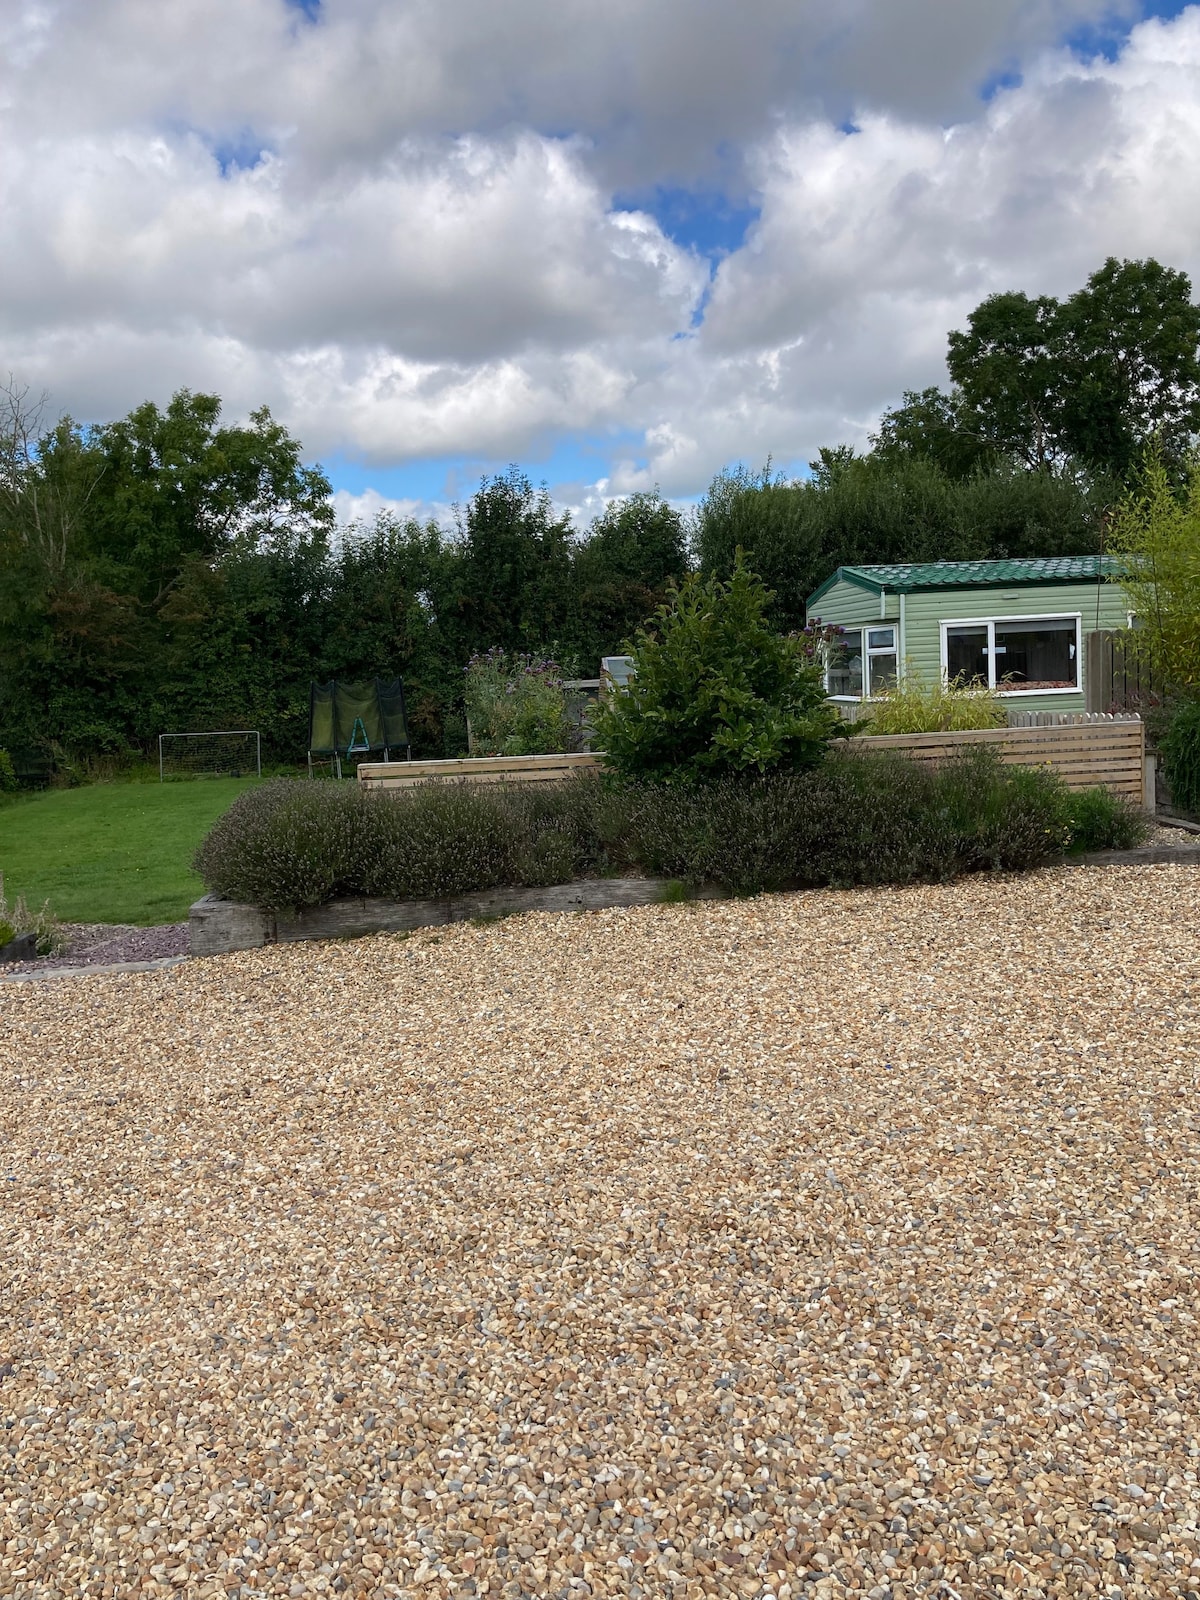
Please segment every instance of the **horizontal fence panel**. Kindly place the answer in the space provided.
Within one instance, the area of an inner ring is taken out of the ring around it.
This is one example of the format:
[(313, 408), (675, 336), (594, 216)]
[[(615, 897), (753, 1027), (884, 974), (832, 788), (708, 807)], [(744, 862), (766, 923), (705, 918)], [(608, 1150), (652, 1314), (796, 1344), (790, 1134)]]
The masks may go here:
[[(1131, 796), (1140, 804), (1144, 799), (1144, 726), (1139, 718), (1107, 718), (1094, 720), (944, 733), (854, 736), (846, 742), (851, 750), (895, 750), (919, 761), (947, 760), (965, 747), (984, 746), (995, 748), (1002, 763), (1030, 766), (1049, 765), (1059, 772), (1069, 789), (1103, 786)], [(558, 782), (576, 772), (599, 769), (603, 755), (585, 752), (546, 756), (492, 757), (363, 764), (358, 767), (359, 782), (374, 789), (402, 788), (434, 780), (468, 779), (487, 782)]]
[(571, 752), (556, 755), (511, 757), (477, 757), (386, 763), (362, 763), (358, 768), (359, 781), (366, 787), (383, 789), (405, 787), (434, 780), (461, 779), (489, 782), (538, 782), (559, 781), (577, 771), (599, 768), (601, 762), (598, 753)]
[(995, 748), (1002, 763), (1027, 766), (1048, 765), (1058, 771), (1067, 787), (1074, 790), (1100, 786), (1128, 795), (1141, 805), (1144, 801), (1144, 726), (1139, 717), (1088, 720), (944, 733), (853, 736), (848, 742), (850, 748), (896, 750), (917, 761), (944, 761), (962, 749), (980, 746)]

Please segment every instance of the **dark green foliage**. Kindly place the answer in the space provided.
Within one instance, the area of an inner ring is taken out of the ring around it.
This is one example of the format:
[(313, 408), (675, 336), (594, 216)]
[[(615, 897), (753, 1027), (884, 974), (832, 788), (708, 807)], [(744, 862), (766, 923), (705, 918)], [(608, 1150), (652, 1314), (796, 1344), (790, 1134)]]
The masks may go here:
[(933, 386), (920, 391), (905, 391), (901, 405), (884, 411), (877, 434), (872, 436), (873, 453), (876, 458), (897, 466), (914, 459), (927, 460), (951, 480), (964, 480), (997, 465), (996, 451), (981, 439), (964, 411), (961, 394), (948, 395)]
[[(995, 453), (1040, 470), (1074, 460), (1091, 470), (1117, 477), (1125, 475), (1148, 440), (1155, 436), (1169, 455), (1178, 457), (1200, 427), (1200, 309), (1192, 304), (1188, 275), (1155, 262), (1109, 260), (1066, 302), (1009, 292), (991, 296), (971, 313), (966, 330), (949, 334), (948, 369), (957, 391), (949, 403), (965, 429)], [(931, 432), (940, 434), (940, 419), (935, 417)]]
[(285, 779), (244, 794), (214, 828), (197, 854), (196, 867), (211, 891), (273, 909), (311, 906), (338, 896), (369, 895), (391, 898), (441, 898), (507, 885), (546, 885), (613, 870), (639, 870), (692, 884), (715, 883), (739, 895), (791, 886), (894, 884), (945, 880), (977, 870), (1027, 870), (1061, 854), (1069, 842), (1071, 808), (1060, 782), (1048, 770), (1003, 767), (990, 752), (973, 751), (940, 766), (922, 765), (900, 756), (839, 751), (808, 771), (729, 774), (702, 785), (630, 783), (586, 777), (531, 787), (434, 783), (393, 794), (365, 791), (356, 786)]
[(797, 640), (781, 636), (763, 621), (771, 594), (738, 556), (728, 581), (691, 576), (637, 636), (632, 651), (636, 669), (627, 689), (607, 697), (593, 718), (595, 745), (605, 751), (608, 765), (622, 777), (664, 783), (697, 782), (733, 772), (802, 768), (819, 760), (839, 724), (836, 712), (825, 700), (822, 671)]
[(696, 512), (695, 551), (700, 570), (724, 576), (731, 572), (739, 547), (776, 595), (771, 614), (778, 626), (794, 630), (805, 623), (805, 599), (841, 565), (1085, 554), (1099, 549), (1099, 518), (1112, 492), (1110, 484), (1074, 476), (1021, 471), (1008, 464), (960, 480), (946, 474), (930, 459), (877, 454), (856, 458), (827, 451), (810, 482), (787, 483), (764, 472), (756, 477), (739, 470), (718, 475)]
[(681, 878), (692, 883), (715, 882), (742, 895), (791, 885), (838, 886), (941, 880), (976, 870), (1025, 870), (1058, 855), (1067, 845), (1064, 792), (1054, 776), (1042, 770), (1002, 767), (989, 752), (974, 751), (937, 767), (914, 762), (896, 754), (838, 752), (812, 771), (759, 778), (729, 778), (687, 792), (642, 785), (627, 791), (628, 850), (649, 872)]
[(18, 786), (18, 779), (11, 756), (6, 749), (0, 748), (0, 794), (16, 792)]
[(259, 727), (267, 760), (304, 760), (310, 681), (402, 675), (415, 755), (436, 756), (466, 752), (462, 670), (471, 656), (499, 645), (558, 656), (572, 676), (598, 676), (600, 655), (615, 653), (683, 570), (682, 520), (657, 494), (615, 503), (581, 539), (517, 470), (484, 482), (463, 511), (458, 540), (433, 525), (382, 517), (333, 541), (330, 488), (323, 474), (302, 464), (300, 445), (263, 410), (244, 424), (222, 425), (217, 397), (180, 392), (164, 410), (146, 404), (117, 422), (82, 430), (67, 419), (45, 431), (19, 390), (0, 391), (0, 738), (23, 771), (52, 769), (58, 780), (101, 762), (116, 766), (152, 754), (157, 733), (221, 727)]
[(571, 525), (568, 515), (556, 515), (546, 488), (535, 491), (527, 477), (514, 465), (504, 475), (484, 480), (460, 517), (459, 541), (461, 556), (457, 601), (461, 625), (482, 651), (495, 647), (511, 653), (539, 652), (559, 634), (570, 610), (572, 570)]
[(1150, 826), (1144, 814), (1128, 798), (1101, 787), (1070, 793), (1068, 800), (1068, 812), (1071, 835), (1070, 848), (1073, 852), (1086, 852), (1133, 849), (1145, 842)]
[(1188, 699), (1178, 705), (1171, 716), (1162, 745), (1165, 773), (1173, 801), (1180, 808), (1193, 814), (1200, 814), (1200, 700)]
[(591, 816), (600, 785), (584, 780), (528, 787), (435, 782), (393, 794), (365, 790), (358, 785), (282, 778), (242, 795), (207, 836), (195, 858), (195, 868), (212, 892), (272, 909), (293, 909), (320, 904), (337, 897), (366, 895), (387, 898), (440, 898), (507, 885), (547, 885), (603, 869), (607, 859)]
[(584, 676), (596, 676), (601, 656), (618, 653), (629, 635), (665, 601), (669, 586), (682, 580), (688, 568), (685, 532), (682, 515), (656, 492), (636, 494), (610, 504), (575, 548), (575, 614), (564, 633), (564, 642)]

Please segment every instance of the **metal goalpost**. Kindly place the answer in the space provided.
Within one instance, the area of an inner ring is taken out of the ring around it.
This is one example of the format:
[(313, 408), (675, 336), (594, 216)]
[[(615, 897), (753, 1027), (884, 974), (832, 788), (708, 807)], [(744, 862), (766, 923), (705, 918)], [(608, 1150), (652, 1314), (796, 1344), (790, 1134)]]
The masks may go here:
[(172, 741), (183, 741), (180, 747), (180, 771), (190, 775), (227, 775), (240, 776), (251, 772), (261, 778), (261, 734), (259, 730), (210, 730), (201, 732), (177, 733), (163, 733), (158, 736), (160, 782), (165, 782), (168, 744)]

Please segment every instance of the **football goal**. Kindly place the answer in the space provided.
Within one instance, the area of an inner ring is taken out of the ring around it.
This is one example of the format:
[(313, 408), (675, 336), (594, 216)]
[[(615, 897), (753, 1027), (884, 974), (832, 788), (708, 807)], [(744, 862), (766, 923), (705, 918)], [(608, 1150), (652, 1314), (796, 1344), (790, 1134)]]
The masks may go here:
[(261, 776), (261, 736), (259, 730), (221, 730), (189, 733), (162, 733), (158, 738), (160, 782), (165, 782), (167, 778), (213, 776)]

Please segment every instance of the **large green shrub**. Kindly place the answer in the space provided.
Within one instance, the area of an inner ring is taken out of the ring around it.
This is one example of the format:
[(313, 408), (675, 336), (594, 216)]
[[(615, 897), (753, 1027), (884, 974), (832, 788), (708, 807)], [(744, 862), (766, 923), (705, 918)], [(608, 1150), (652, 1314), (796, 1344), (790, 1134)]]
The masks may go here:
[(495, 649), (472, 657), (466, 670), (465, 702), (470, 731), (471, 754), (481, 756), (517, 756), (559, 753), (569, 748), (570, 732), (561, 675), (555, 662)]
[(838, 715), (826, 700), (821, 668), (796, 639), (779, 635), (764, 620), (772, 595), (739, 558), (728, 581), (691, 575), (637, 635), (633, 648), (634, 674), (627, 688), (609, 696), (593, 719), (594, 739), (611, 769), (627, 780), (673, 783), (709, 780), (735, 773), (799, 770), (818, 762), (838, 728)]
[(1162, 745), (1165, 773), (1173, 802), (1186, 811), (1200, 814), (1200, 700), (1188, 699), (1179, 704), (1172, 714)]

